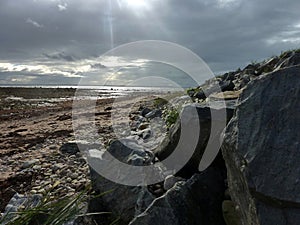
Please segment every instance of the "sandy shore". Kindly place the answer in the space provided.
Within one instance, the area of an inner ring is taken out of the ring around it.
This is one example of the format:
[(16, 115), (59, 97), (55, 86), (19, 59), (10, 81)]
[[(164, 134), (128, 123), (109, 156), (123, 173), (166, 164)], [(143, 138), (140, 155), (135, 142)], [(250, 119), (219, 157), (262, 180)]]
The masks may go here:
[[(88, 166), (80, 153), (73, 155), (64, 154), (58, 149), (65, 144), (75, 140), (72, 124), (72, 108), (74, 89), (56, 89), (54, 93), (53, 90), (45, 89), (0, 88), (0, 186), (0, 211), (2, 211), (15, 192), (28, 194), (43, 193), (50, 191), (54, 198), (68, 194), (71, 195), (85, 188), (89, 183), (89, 173)], [(95, 121), (99, 132), (105, 144), (114, 137), (112, 132), (111, 115), (114, 98), (97, 100)], [(119, 113), (122, 113), (122, 109), (126, 110), (130, 106), (134, 112), (141, 104), (137, 98), (132, 98), (121, 101), (122, 106), (118, 107)], [(53, 185), (57, 182), (61, 183), (53, 189)], [(53, 98), (64, 98), (57, 101)], [(35, 98), (34, 101), (27, 100)], [(118, 121), (122, 123), (125, 121)]]

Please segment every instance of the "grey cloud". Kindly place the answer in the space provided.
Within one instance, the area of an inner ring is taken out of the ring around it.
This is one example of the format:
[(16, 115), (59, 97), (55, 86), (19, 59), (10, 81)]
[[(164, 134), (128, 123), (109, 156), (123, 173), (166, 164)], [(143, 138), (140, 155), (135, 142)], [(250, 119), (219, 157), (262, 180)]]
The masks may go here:
[(73, 62), (77, 59), (74, 56), (70, 55), (68, 55), (64, 52), (58, 52), (60, 53), (55, 53), (51, 54), (43, 53), (43, 55), (49, 59), (58, 60), (63, 60), (71, 62)]
[(58, 4), (57, 6), (59, 10), (59, 11), (63, 11), (67, 10), (67, 8), (68, 4), (66, 3), (62, 3), (64, 4)]
[(73, 85), (78, 83), (80, 79), (79, 78), (71, 77), (66, 77), (60, 74), (53, 74), (49, 75), (45, 74), (43, 75), (39, 74), (35, 74), (23, 72), (13, 72), (15, 73), (9, 72), (0, 72), (0, 85), (39, 85), (43, 84), (54, 85)]
[[(175, 42), (189, 48), (205, 60), (214, 72), (218, 73), (244, 66), (252, 60), (259, 60), (277, 54), (285, 50), (299, 47), (300, 42), (299, 38), (300, 26), (300, 16), (299, 12), (300, 0), (251, 0), (168, 0), (162, 1), (156, 0), (150, 1), (152, 6), (146, 9), (129, 7), (121, 0), (112, 2), (111, 7), (106, 0), (77, 0), (67, 1), (55, 0), (51, 1), (13, 0), (0, 0), (0, 28), (3, 32), (0, 37), (0, 60), (7, 60), (21, 62), (25, 59), (34, 60), (44, 54), (49, 60), (72, 62), (78, 59), (92, 58), (101, 55), (113, 47), (133, 41), (152, 39)], [(27, 18), (33, 20), (24, 27)], [(44, 29), (36, 29), (41, 25)]]
[(101, 69), (108, 68), (106, 66), (100, 63), (97, 63), (89, 65), (91, 66), (91, 69)]
[(28, 23), (38, 28), (43, 28), (44, 26), (43, 25), (38, 23), (38, 22), (35, 21), (30, 18), (27, 18), (26, 23)]

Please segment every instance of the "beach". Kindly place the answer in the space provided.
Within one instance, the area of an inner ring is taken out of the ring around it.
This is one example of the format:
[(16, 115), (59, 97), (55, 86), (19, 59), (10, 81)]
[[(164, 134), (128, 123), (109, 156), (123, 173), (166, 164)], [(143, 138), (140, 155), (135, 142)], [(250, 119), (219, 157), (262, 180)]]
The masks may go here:
[[(73, 99), (76, 92), (75, 88), (14, 88), (6, 87), (0, 89), (0, 170), (0, 210), (3, 211), (5, 206), (15, 193), (26, 194), (43, 194), (50, 191), (54, 199), (66, 195), (71, 195), (86, 188), (90, 183), (88, 165), (80, 152), (73, 154), (64, 154), (61, 150), (62, 146), (67, 146), (76, 141), (74, 135), (72, 124), (72, 115)], [(107, 144), (114, 136), (112, 130), (111, 118), (112, 107), (117, 95), (115, 90), (112, 96), (110, 91), (101, 91), (96, 102), (95, 112), (95, 119), (98, 130), (104, 145)], [(129, 105), (132, 109), (137, 111), (140, 106), (139, 101), (136, 97), (131, 98), (125, 98), (121, 101), (125, 111)], [(85, 97), (82, 101), (83, 105), (88, 101)], [(122, 111), (122, 106), (117, 109)], [(120, 125), (124, 122), (120, 120)], [(58, 181), (59, 185), (55, 185)]]

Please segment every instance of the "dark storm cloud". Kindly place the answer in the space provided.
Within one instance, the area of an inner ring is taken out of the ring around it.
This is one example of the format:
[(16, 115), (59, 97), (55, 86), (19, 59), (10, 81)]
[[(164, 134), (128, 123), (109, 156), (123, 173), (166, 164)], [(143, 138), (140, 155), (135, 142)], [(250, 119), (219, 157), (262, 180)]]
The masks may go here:
[[(102, 54), (113, 47), (133, 41), (152, 39), (175, 42), (189, 48), (205, 60), (213, 70), (217, 73), (242, 67), (252, 60), (259, 60), (279, 53), (284, 50), (300, 47), (300, 0), (251, 0), (163, 0), (141, 1), (140, 6), (128, 5), (125, 0), (0, 0), (0, 61), (15, 63), (23, 63), (23, 61), (57, 61), (70, 67), (69, 63), (73, 63), (79, 60), (92, 59)], [(91, 69), (100, 62), (90, 62)], [(59, 79), (66, 76), (62, 72), (61, 77), (48, 74)]]
[(44, 84), (49, 85), (70, 85), (75, 84), (79, 82), (79, 78), (73, 77), (67, 77), (60, 74), (46, 74), (40, 75), (42, 74), (29, 73), (25, 71), (23, 72), (13, 72), (15, 73), (7, 72), (0, 72), (0, 85), (24, 85), (31, 84), (40, 85)]
[(46, 58), (50, 59), (59, 60), (63, 60), (67, 61), (72, 62), (76, 60), (74, 56), (70, 55), (68, 55), (64, 52), (59, 52), (57, 53), (49, 54), (45, 53), (43, 54)]

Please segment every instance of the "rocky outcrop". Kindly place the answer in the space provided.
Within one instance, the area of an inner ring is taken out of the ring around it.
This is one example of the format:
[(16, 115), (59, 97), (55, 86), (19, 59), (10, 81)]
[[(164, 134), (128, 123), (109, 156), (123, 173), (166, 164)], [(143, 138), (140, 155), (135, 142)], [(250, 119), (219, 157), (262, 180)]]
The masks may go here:
[(224, 183), (223, 177), (219, 172), (219, 170), (212, 167), (201, 174), (196, 174), (186, 182), (182, 181), (176, 183), (174, 187), (169, 190), (166, 194), (159, 198), (155, 199), (151, 205), (147, 208), (145, 212), (137, 216), (129, 225), (146, 225), (150, 224), (163, 225), (169, 224), (176, 225), (195, 225), (199, 224), (216, 225), (221, 225), (225, 224), (222, 215), (222, 207)]
[[(188, 152), (188, 147), (195, 147), (194, 151), (191, 157), (183, 168), (178, 171), (177, 175), (183, 177), (190, 177), (199, 171), (199, 164), (209, 141), (210, 141), (211, 150), (214, 152), (218, 152), (219, 148), (219, 139), (221, 133), (232, 116), (235, 108), (235, 100), (223, 102), (215, 100), (208, 103), (194, 104), (189, 104), (185, 105), (181, 113), (180, 119), (171, 128), (168, 136), (163, 141), (154, 151), (159, 160), (163, 160), (171, 155), (177, 146), (183, 153)], [(180, 138), (185, 136), (192, 137), (199, 128), (199, 134), (197, 137), (197, 144), (194, 146), (189, 146), (189, 143), (178, 145)], [(183, 126), (189, 129), (184, 129), (186, 134), (181, 135)], [(196, 122), (200, 125), (195, 126)], [(216, 149), (211, 149), (216, 147)], [(213, 132), (211, 133), (212, 128)]]
[[(137, 215), (144, 211), (149, 204), (154, 200), (155, 196), (151, 193), (149, 191), (146, 186), (129, 186), (117, 183), (103, 177), (91, 167), (90, 169), (91, 173), (91, 178), (93, 189), (96, 193), (102, 194), (100, 197), (92, 199), (89, 204), (89, 212), (99, 212), (108, 211), (113, 213), (109, 218), (104, 219), (110, 224), (108, 221), (112, 222), (116, 218), (120, 218), (119, 224), (127, 224)], [(147, 165), (151, 164), (154, 158), (152, 152), (146, 152), (144, 148), (138, 145), (136, 141), (128, 139), (124, 139), (113, 141), (110, 145), (107, 153), (106, 151), (90, 150), (90, 152), (96, 151), (99, 153), (89, 158), (95, 163), (103, 163), (108, 160), (107, 156), (108, 152), (121, 162), (126, 163), (130, 165), (137, 166)], [(130, 178), (132, 174), (126, 174), (119, 178), (121, 180), (125, 180)], [(103, 216), (98, 219), (99, 223), (103, 223)], [(106, 168), (108, 172), (111, 171), (116, 171), (112, 168)], [(115, 174), (116, 177), (120, 175)]]
[[(225, 136), (222, 148), (223, 155), (227, 165), (229, 187), (231, 196), (238, 209), (243, 225), (296, 225), (300, 224), (300, 166), (300, 146), (299, 142), (300, 138), (299, 130), (300, 126), (300, 78), (300, 66), (295, 66), (277, 71), (252, 81), (242, 93), (239, 102), (235, 115), (229, 124), (224, 135)], [(289, 57), (290, 62), (295, 56), (295, 54)]]
[(235, 71), (226, 73), (215, 78), (207, 80), (204, 84), (196, 88), (190, 89), (187, 91), (189, 96), (197, 99), (204, 100), (212, 94), (215, 94), (215, 92), (221, 90), (222, 92), (233, 91), (238, 91), (246, 87), (248, 83), (257, 78), (268, 73), (276, 71), (280, 69), (286, 68), (300, 64), (300, 50), (293, 50), (282, 53), (280, 56), (275, 56), (263, 61), (258, 63), (254, 62), (248, 65), (243, 69), (239, 69)]

